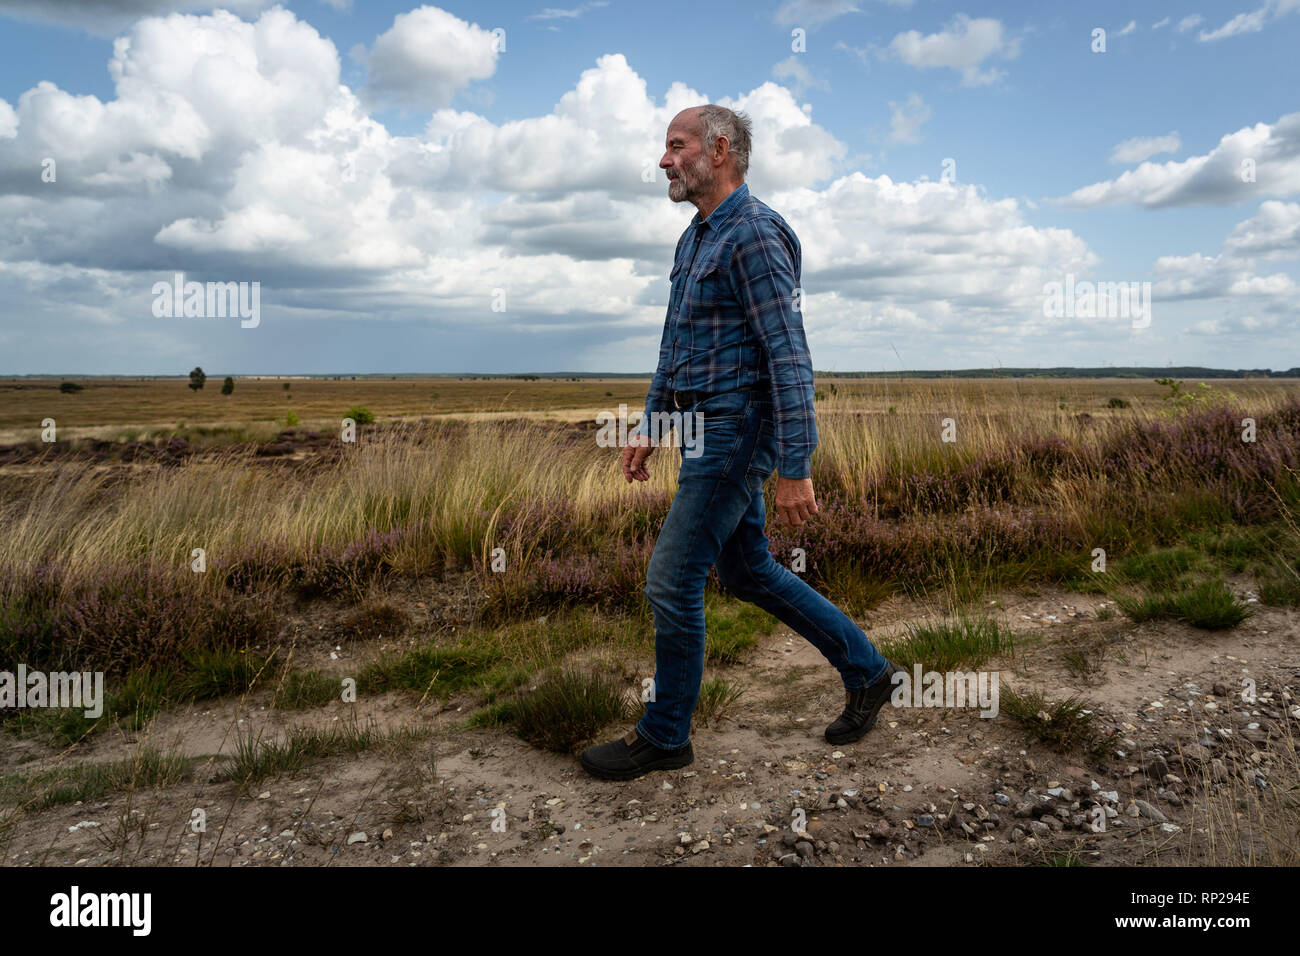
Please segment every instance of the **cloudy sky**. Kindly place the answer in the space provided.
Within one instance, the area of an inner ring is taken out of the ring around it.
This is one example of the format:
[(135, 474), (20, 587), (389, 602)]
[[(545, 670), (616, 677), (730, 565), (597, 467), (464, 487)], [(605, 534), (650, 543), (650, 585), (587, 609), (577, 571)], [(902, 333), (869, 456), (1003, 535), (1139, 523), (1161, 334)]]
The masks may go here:
[[(572, 0), (571, 8), (489, 0), (422, 6), (378, 0), (233, 0), (220, 6), (184, 0), (0, 0), (0, 373), (182, 374), (198, 363), (211, 375), (264, 373), (600, 371), (651, 372), (657, 355), (674, 244), (696, 210), (670, 202), (659, 161), (669, 120), (678, 110), (711, 101), (749, 112), (756, 128), (749, 188), (790, 222), (803, 244), (804, 320), (818, 370), (1167, 363), (1280, 369), (1300, 365), (1300, 0), (1061, 4), (916, 0), (755, 0), (727, 3)], [(154, 286), (179, 271), (191, 282), (259, 282), (261, 320), (156, 316)], [(1151, 283), (1150, 324), (1123, 317), (1043, 316), (1045, 285), (1073, 281)]]

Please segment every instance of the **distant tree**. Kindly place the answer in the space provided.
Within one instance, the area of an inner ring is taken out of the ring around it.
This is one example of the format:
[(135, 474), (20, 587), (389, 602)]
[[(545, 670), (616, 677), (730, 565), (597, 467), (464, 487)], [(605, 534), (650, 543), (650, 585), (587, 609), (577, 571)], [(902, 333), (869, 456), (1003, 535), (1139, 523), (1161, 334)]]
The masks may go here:
[(78, 383), (70, 381), (65, 381), (60, 384), (59, 389), (63, 394), (70, 394), (83, 390), (84, 386)]
[(374, 415), (370, 410), (358, 405), (353, 405), (349, 409), (345, 416), (354, 420), (359, 425), (370, 424), (374, 422)]
[(234, 388), (234, 382), (233, 377), (227, 376), (224, 381), (221, 390), (221, 394), (226, 395), (232, 395)]
[(189, 373), (189, 387), (196, 392), (204, 387), (206, 376), (201, 367), (197, 367)]
[(1171, 391), (1162, 398), (1171, 407), (1182, 410), (1198, 405), (1202, 405), (1208, 402), (1213, 391), (1213, 387), (1202, 382), (1198, 383), (1196, 391), (1186, 389), (1183, 381), (1167, 377), (1154, 380), (1158, 384), (1166, 387)]
[(290, 386), (291, 387), (289, 382), (284, 382), (283, 384), (283, 388), (286, 392), (290, 390)]

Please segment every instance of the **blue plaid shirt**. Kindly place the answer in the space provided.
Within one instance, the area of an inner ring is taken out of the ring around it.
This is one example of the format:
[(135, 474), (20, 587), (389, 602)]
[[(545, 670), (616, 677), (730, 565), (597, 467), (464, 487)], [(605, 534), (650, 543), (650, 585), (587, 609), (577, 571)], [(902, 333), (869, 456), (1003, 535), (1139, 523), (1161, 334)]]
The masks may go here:
[(697, 213), (679, 240), (670, 277), (672, 286), (657, 367), (637, 432), (648, 435), (652, 413), (675, 411), (672, 391), (722, 392), (755, 384), (771, 388), (778, 450), (777, 474), (791, 479), (810, 478), (810, 459), (818, 440), (815, 418), (813, 369), (795, 296), (800, 284), (801, 250), (795, 233), (780, 215), (750, 195), (747, 184), (741, 184), (704, 219)]

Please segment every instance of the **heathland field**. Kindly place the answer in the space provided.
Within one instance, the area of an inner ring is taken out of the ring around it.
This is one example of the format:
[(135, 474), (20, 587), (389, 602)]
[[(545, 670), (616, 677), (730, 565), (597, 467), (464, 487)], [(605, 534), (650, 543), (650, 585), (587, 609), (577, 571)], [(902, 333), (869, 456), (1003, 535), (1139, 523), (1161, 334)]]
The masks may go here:
[(1139, 379), (819, 380), (814, 482), (822, 512), (802, 529), (768, 524), (774, 553), (853, 616), (891, 659), (926, 670), (997, 674), (997, 715), (957, 705), (888, 708), (862, 742), (835, 750), (821, 736), (844, 702), (835, 671), (789, 628), (710, 583), (705, 683), (695, 721), (695, 765), (621, 785), (587, 779), (573, 753), (635, 722), (643, 683), (653, 675), (653, 626), (643, 593), (645, 568), (674, 491), (676, 451), (653, 455), (650, 483), (625, 484), (615, 449), (597, 443), (596, 415), (641, 408), (647, 379), (336, 378), (219, 381), (103, 379), (0, 381), (0, 672), (103, 672), (102, 714), (48, 707), (0, 709), (0, 859), (6, 864), (176, 863), (181, 865), (448, 864), (759, 865), (1300, 864), (1300, 647), (1300, 380), (1237, 379), (1165, 384)]

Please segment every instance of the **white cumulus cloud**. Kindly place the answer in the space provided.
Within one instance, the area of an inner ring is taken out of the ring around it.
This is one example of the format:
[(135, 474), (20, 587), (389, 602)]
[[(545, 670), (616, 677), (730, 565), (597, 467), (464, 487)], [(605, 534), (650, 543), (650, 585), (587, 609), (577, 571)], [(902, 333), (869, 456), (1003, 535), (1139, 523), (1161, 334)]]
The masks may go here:
[(440, 8), (423, 6), (412, 11), (397, 15), (391, 28), (377, 38), (364, 60), (368, 72), (366, 93), (378, 103), (432, 109), (449, 105), (455, 93), (475, 81), (487, 79), (494, 74), (499, 54), (499, 41), (491, 30), (467, 22)]
[(1067, 206), (1084, 207), (1128, 203), (1154, 207), (1233, 203), (1248, 199), (1290, 195), (1300, 190), (1300, 112), (1284, 115), (1272, 124), (1261, 122), (1223, 136), (1211, 152), (1183, 160), (1160, 163), (1146, 162), (1114, 179), (1089, 185), (1074, 191), (1058, 200)]
[(906, 64), (919, 68), (950, 68), (959, 72), (964, 85), (977, 86), (997, 82), (1006, 72), (993, 67), (981, 69), (985, 61), (993, 57), (1015, 59), (1019, 52), (1019, 40), (1008, 37), (1001, 21), (993, 18), (973, 18), (959, 13), (944, 29), (937, 33), (925, 35), (915, 30), (897, 34), (889, 45), (890, 53)]

